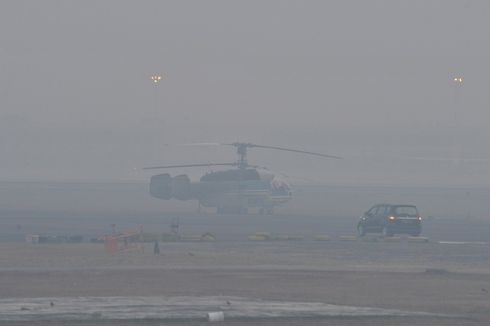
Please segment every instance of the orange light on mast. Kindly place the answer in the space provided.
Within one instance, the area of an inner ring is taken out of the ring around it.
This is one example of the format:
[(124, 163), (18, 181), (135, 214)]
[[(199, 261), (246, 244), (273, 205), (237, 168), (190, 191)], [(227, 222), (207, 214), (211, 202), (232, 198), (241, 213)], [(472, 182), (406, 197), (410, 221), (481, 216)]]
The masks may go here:
[(162, 80), (162, 76), (160, 75), (153, 75), (149, 78), (155, 83), (157, 83), (161, 81)]
[(454, 77), (453, 80), (454, 82), (462, 84), (460, 83), (463, 83), (463, 78), (461, 77)]

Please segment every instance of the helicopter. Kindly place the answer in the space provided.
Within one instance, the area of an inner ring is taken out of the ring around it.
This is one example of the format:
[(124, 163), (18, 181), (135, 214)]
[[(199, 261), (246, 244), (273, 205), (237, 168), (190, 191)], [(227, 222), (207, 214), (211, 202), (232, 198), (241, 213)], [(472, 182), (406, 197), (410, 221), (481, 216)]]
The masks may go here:
[(247, 149), (256, 148), (284, 151), (335, 159), (340, 159), (342, 157), (282, 147), (261, 145), (251, 143), (235, 142), (233, 143), (199, 143), (186, 145), (214, 145), (235, 147), (238, 158), (236, 162), (222, 163), (212, 163), (177, 165), (157, 166), (142, 168), (145, 170), (199, 167), (228, 166), (235, 167), (232, 169), (215, 171), (207, 173), (201, 177), (199, 182), (191, 182), (188, 175), (182, 174), (174, 177), (166, 173), (151, 176), (149, 191), (152, 197), (167, 200), (174, 198), (180, 200), (198, 200), (198, 213), (202, 207), (216, 208), (216, 214), (248, 214), (250, 208), (255, 208), (260, 215), (266, 214), (272, 215), (275, 206), (283, 205), (292, 199), (292, 193), (290, 185), (279, 176), (264, 168), (254, 165), (250, 165), (247, 160)]

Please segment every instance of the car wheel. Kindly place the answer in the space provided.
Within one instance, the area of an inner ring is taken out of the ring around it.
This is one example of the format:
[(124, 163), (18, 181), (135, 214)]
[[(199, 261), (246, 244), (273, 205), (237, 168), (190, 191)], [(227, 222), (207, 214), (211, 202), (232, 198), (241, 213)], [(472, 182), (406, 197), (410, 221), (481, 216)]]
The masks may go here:
[(366, 232), (365, 227), (362, 225), (358, 225), (357, 229), (358, 231), (358, 235), (361, 237), (365, 236)]
[(383, 236), (386, 237), (391, 237), (395, 234), (387, 227), (384, 227), (382, 231)]

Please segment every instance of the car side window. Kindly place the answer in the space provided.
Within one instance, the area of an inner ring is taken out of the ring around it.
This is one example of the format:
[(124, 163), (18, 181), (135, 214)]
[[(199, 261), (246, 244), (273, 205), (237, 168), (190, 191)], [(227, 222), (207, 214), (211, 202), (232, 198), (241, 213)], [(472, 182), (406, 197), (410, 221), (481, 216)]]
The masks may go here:
[(370, 217), (375, 216), (377, 208), (377, 206), (375, 206), (371, 208), (366, 214), (366, 215)]
[(386, 212), (386, 208), (388, 208), (384, 205), (380, 205), (378, 209), (376, 214), (378, 217), (382, 217), (384, 216)]

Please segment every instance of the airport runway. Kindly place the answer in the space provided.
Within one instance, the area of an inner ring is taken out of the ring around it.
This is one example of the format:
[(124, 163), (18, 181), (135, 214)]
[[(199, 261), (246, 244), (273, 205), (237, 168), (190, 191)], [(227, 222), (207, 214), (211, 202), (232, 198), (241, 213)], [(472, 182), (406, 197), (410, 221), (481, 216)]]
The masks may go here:
[[(257, 232), (268, 232), (279, 235), (297, 235), (309, 240), (321, 235), (328, 235), (332, 237), (337, 237), (343, 235), (355, 235), (358, 216), (342, 217), (326, 215), (322, 216), (302, 214), (291, 215), (282, 213), (277, 215), (268, 216), (250, 215), (230, 215), (198, 214), (190, 212), (123, 212), (111, 213), (94, 210), (87, 213), (48, 211), (0, 210), (0, 241), (23, 241), (26, 234), (60, 235), (69, 234), (79, 234), (88, 239), (112, 232), (111, 224), (115, 224), (119, 230), (131, 229), (142, 225), (145, 232), (156, 233), (169, 233), (172, 222), (178, 219), (181, 232), (185, 234), (199, 234), (210, 232), (217, 236), (221, 241), (228, 241), (247, 240), (248, 236)], [(436, 219), (427, 219), (423, 221), (423, 230), (422, 235), (434, 241), (453, 242), (490, 243), (490, 220), (480, 219), (458, 219), (441, 217)]]

